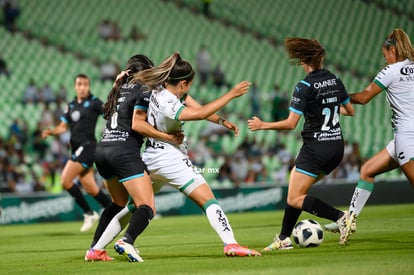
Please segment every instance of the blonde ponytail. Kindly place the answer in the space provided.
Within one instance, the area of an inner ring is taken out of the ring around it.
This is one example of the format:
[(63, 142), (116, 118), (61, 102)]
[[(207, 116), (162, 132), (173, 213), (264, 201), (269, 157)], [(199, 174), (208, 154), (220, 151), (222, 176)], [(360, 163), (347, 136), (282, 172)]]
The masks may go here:
[(177, 61), (182, 59), (179, 53), (175, 53), (165, 59), (161, 64), (155, 67), (141, 71), (135, 74), (132, 79), (132, 82), (139, 82), (143, 83), (151, 89), (155, 89), (166, 82)]

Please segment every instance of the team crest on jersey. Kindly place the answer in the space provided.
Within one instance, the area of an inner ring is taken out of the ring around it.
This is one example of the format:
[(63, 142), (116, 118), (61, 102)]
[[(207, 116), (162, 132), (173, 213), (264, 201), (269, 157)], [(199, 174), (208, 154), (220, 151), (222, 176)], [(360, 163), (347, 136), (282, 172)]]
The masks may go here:
[(84, 109), (85, 108), (88, 108), (90, 106), (90, 102), (89, 101), (85, 101), (83, 104)]
[(80, 117), (80, 112), (77, 110), (71, 113), (71, 117), (72, 121), (75, 121), (73, 122), (79, 121)]

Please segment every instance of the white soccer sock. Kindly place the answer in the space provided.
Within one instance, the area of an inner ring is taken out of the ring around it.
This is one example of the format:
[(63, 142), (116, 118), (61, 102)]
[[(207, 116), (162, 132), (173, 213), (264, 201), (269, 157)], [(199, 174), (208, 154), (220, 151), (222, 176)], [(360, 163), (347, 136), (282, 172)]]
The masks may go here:
[(349, 213), (353, 212), (358, 216), (361, 212), (372, 192), (374, 187), (374, 183), (368, 182), (360, 179), (354, 191), (353, 197), (352, 197), (349, 209)]
[(93, 248), (94, 249), (100, 250), (104, 250), (107, 245), (112, 242), (113, 239), (121, 232), (123, 228), (127, 225), (132, 213), (131, 213), (127, 207), (123, 209), (116, 215), (114, 217), (108, 225), (107, 227)]
[(228, 244), (236, 244), (237, 242), (235, 239), (232, 229), (227, 217), (222, 209), (216, 200), (209, 200), (203, 207), (205, 210), (206, 215), (212, 227), (216, 232), (225, 245)]

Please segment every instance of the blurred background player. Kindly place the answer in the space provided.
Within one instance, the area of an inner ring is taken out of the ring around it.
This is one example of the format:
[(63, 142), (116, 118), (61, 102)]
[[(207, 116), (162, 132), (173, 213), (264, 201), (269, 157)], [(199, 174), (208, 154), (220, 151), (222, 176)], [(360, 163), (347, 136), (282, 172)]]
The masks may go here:
[(285, 39), (284, 43), (288, 53), (291, 64), (300, 65), (306, 73), (306, 77), (295, 86), (291, 103), (289, 117), (283, 120), (274, 122), (263, 122), (257, 117), (248, 120), (248, 128), (253, 131), (262, 130), (292, 130), (296, 127), (303, 114), (305, 121), (302, 132), (303, 145), (295, 161), (295, 165), (291, 171), (288, 188), (287, 203), (285, 210), (280, 234), (275, 236), (274, 242), (265, 247), (264, 251), (292, 249), (293, 245), (290, 236), (302, 210), (317, 216), (337, 222), (341, 231), (340, 244), (345, 244), (347, 236), (343, 234), (345, 230), (347, 213), (337, 209), (319, 199), (307, 194), (312, 185), (335, 169), (341, 162), (344, 151), (344, 142), (339, 121), (340, 113), (346, 115), (354, 115), (354, 109), (343, 83), (339, 78), (323, 67), (325, 55), (325, 50), (317, 40), (293, 37)]
[[(365, 105), (381, 92), (385, 90), (387, 99), (390, 104), (392, 115), (391, 125), (394, 137), (387, 146), (363, 164), (360, 171), (360, 177), (349, 206), (350, 220), (347, 228), (348, 234), (356, 229), (356, 219), (362, 210), (373, 190), (375, 177), (383, 173), (399, 168), (403, 171), (412, 187), (414, 188), (414, 110), (413, 106), (414, 100), (414, 49), (408, 36), (403, 30), (398, 28), (393, 30), (387, 37), (382, 46), (382, 52), (386, 62), (387, 66), (380, 71), (372, 82), (362, 91), (358, 93), (350, 94), (351, 102)], [(329, 224), (324, 227), (330, 231), (335, 232), (339, 230), (335, 224)]]
[(84, 222), (80, 230), (82, 232), (88, 231), (99, 218), (98, 214), (92, 210), (83, 195), (78, 185), (73, 182), (78, 178), (86, 192), (105, 208), (109, 205), (110, 201), (108, 197), (96, 183), (93, 168), (95, 150), (96, 146), (95, 129), (98, 117), (102, 114), (102, 108), (103, 102), (90, 92), (90, 82), (89, 77), (83, 74), (78, 74), (75, 79), (75, 85), (76, 97), (67, 106), (61, 118), (61, 122), (54, 129), (48, 128), (42, 132), (42, 137), (46, 138), (51, 135), (54, 136), (59, 135), (65, 132), (70, 128), (71, 135), (70, 142), (72, 154), (70, 159), (66, 163), (61, 175), (62, 185), (74, 199), (84, 212)]

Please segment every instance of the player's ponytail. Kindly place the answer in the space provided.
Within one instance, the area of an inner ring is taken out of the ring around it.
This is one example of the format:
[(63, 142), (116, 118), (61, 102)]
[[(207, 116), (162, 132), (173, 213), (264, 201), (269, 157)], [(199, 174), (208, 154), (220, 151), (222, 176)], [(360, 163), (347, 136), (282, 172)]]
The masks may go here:
[(145, 84), (151, 89), (155, 89), (162, 85), (166, 83), (175, 85), (179, 81), (184, 80), (191, 81), (194, 76), (194, 71), (190, 63), (183, 59), (181, 57), (179, 53), (175, 53), (165, 59), (161, 64), (153, 68), (142, 71), (135, 74), (131, 82), (140, 82)]
[(409, 60), (414, 61), (414, 47), (413, 49), (409, 36), (401, 29), (397, 28), (396, 27), (391, 34), (389, 34), (383, 44), (384, 49), (385, 47), (388, 51), (388, 49), (393, 46), (395, 47), (396, 55), (396, 59), (397, 61), (401, 61), (408, 58)]

